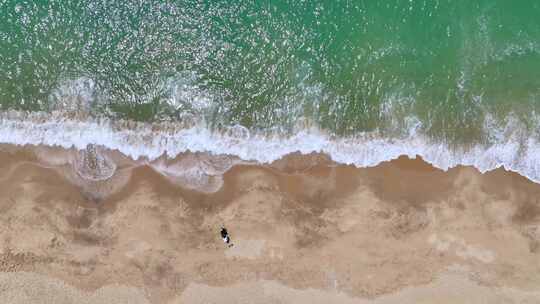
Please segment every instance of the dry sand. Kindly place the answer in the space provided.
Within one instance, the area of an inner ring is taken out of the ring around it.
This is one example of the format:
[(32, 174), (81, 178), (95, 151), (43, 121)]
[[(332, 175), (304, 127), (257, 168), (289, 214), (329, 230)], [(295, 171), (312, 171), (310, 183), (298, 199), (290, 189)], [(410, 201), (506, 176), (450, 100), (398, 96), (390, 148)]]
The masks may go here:
[[(133, 162), (111, 152), (107, 156), (118, 165), (114, 175), (106, 180), (88, 181), (76, 173), (68, 160), (74, 152), (34, 147), (21, 149), (3, 145), (0, 157), (0, 303), (166, 303), (464, 303), (540, 303), (540, 186), (516, 174), (499, 170), (482, 175), (473, 168), (461, 167), (445, 172), (433, 168), (421, 160), (400, 159), (367, 169), (335, 165), (322, 155), (293, 155), (267, 166), (236, 165), (225, 173), (222, 186), (213, 194), (185, 188), (141, 162)], [(221, 223), (230, 231), (234, 246), (228, 249), (218, 236)]]

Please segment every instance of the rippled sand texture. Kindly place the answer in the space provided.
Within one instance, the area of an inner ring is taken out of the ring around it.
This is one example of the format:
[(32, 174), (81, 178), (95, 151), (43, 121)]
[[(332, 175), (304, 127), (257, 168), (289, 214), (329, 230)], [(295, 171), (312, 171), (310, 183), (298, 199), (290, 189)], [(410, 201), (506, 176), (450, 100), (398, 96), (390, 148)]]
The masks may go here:
[[(516, 174), (498, 170), (483, 175), (471, 168), (461, 167), (443, 173), (420, 160), (401, 159), (367, 169), (336, 165), (322, 155), (291, 155), (268, 166), (241, 164), (226, 157), (214, 158), (200, 154), (185, 154), (173, 160), (134, 161), (117, 153), (90, 146), (85, 152), (37, 147), (21, 149), (3, 145), (0, 156), (0, 297), (3, 303), (325, 303), (540, 303), (540, 186)], [(183, 167), (221, 183), (208, 185), (182, 184), (187, 178), (170, 178), (182, 173)], [(234, 246), (226, 249), (218, 234), (221, 223), (230, 231)]]

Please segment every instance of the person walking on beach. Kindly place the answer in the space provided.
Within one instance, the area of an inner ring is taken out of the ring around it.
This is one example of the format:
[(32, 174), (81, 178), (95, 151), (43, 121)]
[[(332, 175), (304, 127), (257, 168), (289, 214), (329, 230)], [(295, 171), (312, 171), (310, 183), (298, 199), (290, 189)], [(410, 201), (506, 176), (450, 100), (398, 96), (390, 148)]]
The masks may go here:
[(228, 232), (225, 227), (221, 226), (221, 229), (220, 234), (225, 244), (227, 244), (228, 247), (232, 247), (233, 245), (230, 241), (230, 237), (228, 233)]

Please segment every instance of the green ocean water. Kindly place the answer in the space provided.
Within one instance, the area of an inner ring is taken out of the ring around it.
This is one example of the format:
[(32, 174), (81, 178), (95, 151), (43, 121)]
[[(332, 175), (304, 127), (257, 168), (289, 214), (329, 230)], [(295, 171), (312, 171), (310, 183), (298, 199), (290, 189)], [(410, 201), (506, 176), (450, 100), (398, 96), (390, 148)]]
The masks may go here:
[(313, 125), (337, 136), (347, 136), (365, 132), (374, 132), (383, 136), (400, 136), (410, 131), (412, 125), (420, 132), (435, 139), (454, 144), (483, 143), (493, 140), (492, 127), (507, 125), (510, 118), (519, 121), (529, 136), (536, 136), (539, 124), (536, 113), (540, 113), (540, 2), (495, 0), (461, 1), (426, 0), (336, 1), (76, 1), (30, 1), (0, 0), (0, 105), (2, 110), (37, 111), (84, 111), (93, 116), (154, 122), (193, 120), (205, 121), (210, 128), (238, 124), (254, 130), (291, 134), (302, 125)]

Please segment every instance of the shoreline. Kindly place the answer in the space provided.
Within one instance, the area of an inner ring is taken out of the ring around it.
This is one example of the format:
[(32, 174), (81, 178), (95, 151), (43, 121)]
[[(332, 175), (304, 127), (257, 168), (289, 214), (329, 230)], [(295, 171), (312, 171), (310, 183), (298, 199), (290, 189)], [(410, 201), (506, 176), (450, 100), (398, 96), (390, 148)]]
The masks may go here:
[[(500, 139), (488, 145), (477, 144), (467, 147), (452, 147), (448, 144), (435, 141), (419, 133), (418, 125), (413, 123), (405, 128), (408, 136), (396, 138), (381, 137), (375, 133), (363, 133), (351, 138), (336, 138), (315, 128), (300, 128), (295, 134), (283, 137), (273, 134), (256, 134), (239, 125), (226, 128), (218, 132), (207, 129), (202, 121), (199, 125), (193, 122), (179, 123), (164, 122), (155, 124), (129, 121), (112, 121), (108, 119), (91, 118), (87, 115), (61, 112), (45, 113), (38, 112), (30, 113), (11, 111), (0, 114), (0, 142), (21, 146), (31, 145), (83, 150), (89, 145), (99, 146), (105, 149), (118, 152), (132, 159), (140, 162), (167, 161), (186, 154), (204, 154), (234, 158), (238, 161), (263, 164), (271, 164), (290, 154), (325, 154), (336, 163), (355, 166), (361, 168), (371, 167), (405, 156), (412, 158), (420, 157), (425, 161), (436, 167), (445, 171), (460, 166), (472, 166), (484, 173), (501, 168), (518, 173), (535, 182), (540, 183), (540, 170), (537, 165), (540, 159), (536, 152), (540, 149), (540, 142), (532, 137), (527, 137), (519, 132), (520, 126), (511, 118), (506, 127), (492, 128), (496, 134), (487, 134)], [(213, 189), (219, 188), (214, 184)]]
[[(0, 286), (8, 286), (15, 303), (38, 303), (43, 294), (25, 299), (26, 289), (52, 285), (57, 292), (46, 295), (53, 298), (82, 292), (88, 295), (88, 303), (99, 303), (97, 290), (104, 287), (108, 298), (126, 302), (126, 290), (135, 289), (133, 303), (226, 303), (249, 299), (253, 302), (314, 303), (323, 299), (348, 303), (410, 303), (444, 294), (449, 303), (471, 303), (471, 299), (485, 299), (493, 302), (539, 301), (540, 205), (536, 199), (540, 194), (540, 186), (515, 173), (499, 169), (483, 174), (471, 167), (460, 167), (442, 171), (419, 159), (400, 158), (368, 169), (336, 164), (323, 154), (300, 155), (294, 154), (267, 165), (236, 163), (224, 171), (220, 187), (214, 191), (197, 191), (155, 169), (152, 163), (137, 163), (115, 151), (98, 151), (103, 157), (87, 164), (103, 164), (114, 160), (116, 170), (110, 178), (103, 180), (84, 180), (71, 163), (81, 152), (56, 148), (2, 145), (0, 151), (0, 186), (3, 196), (0, 200), (0, 240), (3, 245), (0, 252)], [(203, 154), (188, 153), (171, 160), (160, 160), (175, 169), (202, 165), (224, 169), (223, 158), (218, 166)], [(229, 229), (234, 247), (225, 249), (217, 233), (222, 223)], [(74, 299), (64, 303), (79, 303)]]

